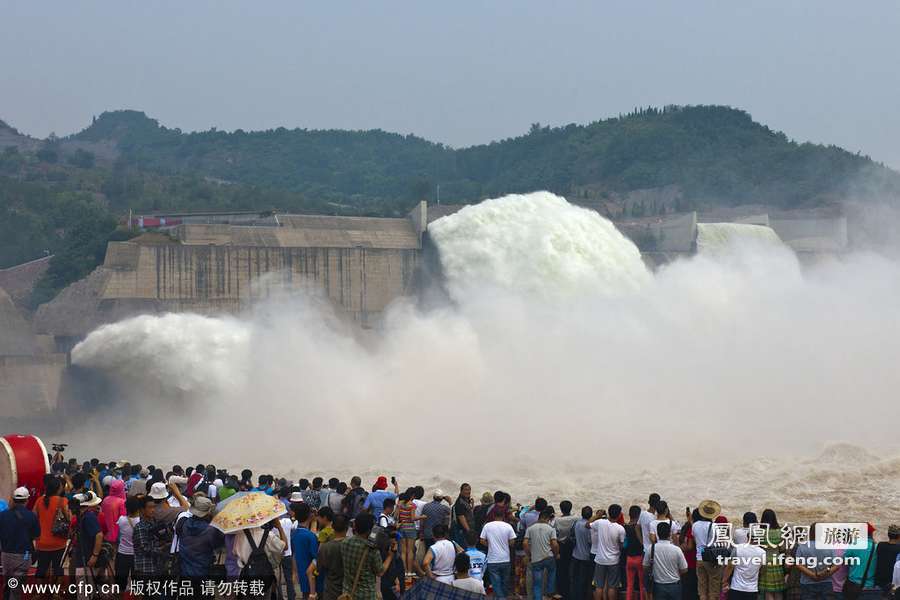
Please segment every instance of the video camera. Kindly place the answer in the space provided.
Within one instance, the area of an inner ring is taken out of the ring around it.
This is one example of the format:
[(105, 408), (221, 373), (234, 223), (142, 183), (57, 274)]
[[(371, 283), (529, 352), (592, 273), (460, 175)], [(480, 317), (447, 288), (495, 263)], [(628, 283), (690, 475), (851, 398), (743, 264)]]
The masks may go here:
[(65, 443), (52, 443), (52, 449), (54, 452), (63, 453), (66, 449), (69, 444)]

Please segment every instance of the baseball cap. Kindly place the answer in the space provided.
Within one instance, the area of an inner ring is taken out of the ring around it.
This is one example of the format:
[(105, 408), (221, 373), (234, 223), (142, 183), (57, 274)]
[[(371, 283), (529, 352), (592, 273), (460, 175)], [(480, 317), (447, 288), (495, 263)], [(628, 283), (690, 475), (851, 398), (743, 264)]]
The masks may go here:
[(28, 500), (30, 493), (26, 487), (19, 487), (14, 490), (13, 496), (13, 500)]

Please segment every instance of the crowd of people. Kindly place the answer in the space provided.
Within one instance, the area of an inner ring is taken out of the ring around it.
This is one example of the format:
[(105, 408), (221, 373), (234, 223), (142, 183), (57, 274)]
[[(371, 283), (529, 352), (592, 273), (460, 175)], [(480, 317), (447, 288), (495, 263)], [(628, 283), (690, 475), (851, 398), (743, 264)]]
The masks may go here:
[[(715, 501), (706, 500), (676, 517), (658, 493), (650, 494), (646, 506), (575, 507), (566, 499), (555, 507), (539, 496), (527, 505), (515, 504), (508, 492), (490, 491), (475, 499), (471, 486), (463, 482), (454, 498), (437, 488), (428, 492), (421, 486), (401, 487), (396, 478), (379, 477), (367, 488), (357, 475), (347, 483), (336, 477), (294, 481), (244, 470), (238, 475), (203, 464), (187, 468), (176, 465), (166, 472), (155, 466), (93, 460), (81, 464), (57, 454), (38, 498), (25, 488), (16, 489), (8, 503), (0, 501), (0, 540), (5, 598), (19, 598), (25, 581), (54, 582), (66, 577), (94, 582), (107, 581), (133, 596), (242, 595), (311, 600), (394, 600), (421, 579), (452, 587), (461, 592), (507, 598), (608, 600), (740, 600), (764, 596), (766, 600), (869, 600), (893, 596), (900, 582), (900, 528), (891, 524), (880, 544), (870, 523), (859, 547), (828, 549), (815, 542), (815, 524), (802, 528), (783, 527), (771, 508), (730, 521)], [(225, 534), (211, 523), (218, 507), (241, 492), (258, 492), (277, 498), (284, 506), (284, 515), (259, 526)]]

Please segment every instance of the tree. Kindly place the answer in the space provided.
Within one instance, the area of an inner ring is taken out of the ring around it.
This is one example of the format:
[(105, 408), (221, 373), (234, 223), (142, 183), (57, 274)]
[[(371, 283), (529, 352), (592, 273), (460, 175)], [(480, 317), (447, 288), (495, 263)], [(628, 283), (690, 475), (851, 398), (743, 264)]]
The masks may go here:
[(47, 144), (36, 152), (36, 157), (43, 162), (53, 164), (57, 163), (59, 158), (58, 151), (55, 145)]
[(68, 163), (74, 166), (86, 169), (93, 168), (95, 163), (95, 155), (91, 152), (78, 148), (68, 159)]

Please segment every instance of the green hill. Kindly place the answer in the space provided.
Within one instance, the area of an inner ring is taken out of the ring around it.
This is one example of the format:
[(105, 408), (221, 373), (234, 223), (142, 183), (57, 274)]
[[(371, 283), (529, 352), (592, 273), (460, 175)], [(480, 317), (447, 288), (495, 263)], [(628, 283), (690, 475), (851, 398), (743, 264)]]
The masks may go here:
[(679, 190), (679, 205), (654, 207), (659, 211), (759, 203), (785, 209), (826, 205), (861, 196), (900, 197), (900, 174), (863, 156), (836, 147), (794, 142), (752, 119), (746, 112), (718, 105), (643, 110), (593, 123), (552, 128), (534, 124), (526, 135), (458, 150), (411, 135), (371, 131), (279, 129), (255, 132), (214, 130), (191, 133), (165, 127), (138, 111), (103, 112), (88, 128), (70, 137), (40, 140), (23, 135), (0, 120), (0, 268), (42, 256), (46, 250), (58, 255), (33, 302), (41, 302), (97, 264), (107, 239), (116, 235), (116, 220), (130, 211), (274, 209), (294, 212), (394, 216), (405, 214), (419, 199), (433, 201), (438, 184), (443, 202), (463, 203), (508, 193), (547, 189), (585, 203), (603, 202), (609, 215), (619, 216), (626, 205), (619, 202), (629, 191), (668, 186)]
[(717, 105), (640, 110), (631, 114), (583, 125), (549, 128), (534, 124), (527, 135), (457, 150), (410, 135), (405, 136), (382, 131), (286, 130), (184, 133), (163, 127), (142, 113), (131, 111), (106, 112), (73, 140), (117, 142), (123, 164), (164, 174), (200, 173), (221, 180), (262, 187), (288, 190), (377, 213), (402, 214), (415, 200), (430, 199), (439, 183), (445, 200), (465, 203), (504, 193), (547, 189), (566, 195), (581, 187), (618, 192), (677, 184), (695, 206), (762, 203), (785, 208), (820, 205), (845, 196), (851, 183), (874, 175), (895, 192), (900, 186), (900, 176), (865, 157), (831, 146), (796, 143), (752, 120), (746, 112)]

